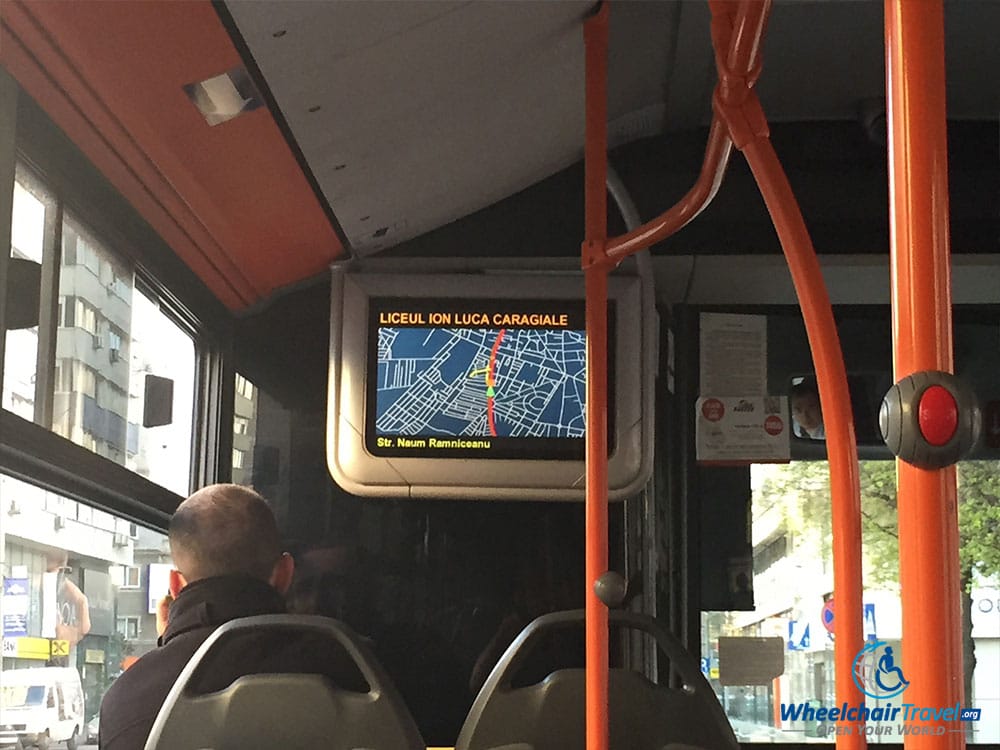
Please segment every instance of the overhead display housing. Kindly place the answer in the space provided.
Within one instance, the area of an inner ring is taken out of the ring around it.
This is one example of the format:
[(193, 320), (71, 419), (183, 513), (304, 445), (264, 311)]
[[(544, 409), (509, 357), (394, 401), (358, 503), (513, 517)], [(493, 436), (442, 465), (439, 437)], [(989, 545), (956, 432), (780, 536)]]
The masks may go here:
[[(501, 273), (432, 275), (352, 274), (335, 271), (332, 299), (327, 455), (330, 472), (341, 487), (361, 496), (402, 496), (478, 499), (579, 499), (583, 498), (586, 379), (586, 341), (582, 275)], [(616, 499), (635, 492), (647, 481), (651, 467), (655, 318), (638, 277), (616, 276), (609, 279), (609, 494)]]

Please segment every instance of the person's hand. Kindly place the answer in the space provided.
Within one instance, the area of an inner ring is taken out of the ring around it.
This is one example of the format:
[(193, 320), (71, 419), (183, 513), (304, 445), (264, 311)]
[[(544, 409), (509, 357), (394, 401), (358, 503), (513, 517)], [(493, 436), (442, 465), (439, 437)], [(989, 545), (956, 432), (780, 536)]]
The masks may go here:
[(169, 608), (174, 598), (168, 593), (157, 602), (156, 613), (156, 631), (158, 637), (162, 636), (166, 629), (168, 624), (169, 614)]

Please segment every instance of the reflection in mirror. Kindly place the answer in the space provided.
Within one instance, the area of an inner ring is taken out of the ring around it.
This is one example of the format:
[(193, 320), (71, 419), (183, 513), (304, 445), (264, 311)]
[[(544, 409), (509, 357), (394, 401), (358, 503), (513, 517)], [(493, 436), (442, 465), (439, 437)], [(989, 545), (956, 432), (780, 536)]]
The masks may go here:
[(793, 432), (796, 437), (813, 440), (825, 440), (825, 432), (817, 384), (814, 378), (809, 377), (803, 378), (793, 378), (793, 383), (789, 395), (789, 400), (793, 424)]
[[(858, 445), (867, 446), (884, 446), (878, 428), (878, 411), (882, 399), (892, 382), (891, 375), (887, 372), (850, 373), (847, 377), (853, 421)], [(793, 376), (790, 381), (789, 400), (793, 428), (792, 434), (797, 440), (816, 441), (825, 441), (825, 430), (816, 379), (813, 374)]]

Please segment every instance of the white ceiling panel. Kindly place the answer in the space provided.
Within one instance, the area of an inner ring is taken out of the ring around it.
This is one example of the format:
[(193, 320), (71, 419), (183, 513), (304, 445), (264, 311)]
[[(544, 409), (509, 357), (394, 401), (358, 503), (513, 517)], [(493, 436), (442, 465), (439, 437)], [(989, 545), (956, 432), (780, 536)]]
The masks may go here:
[[(356, 252), (368, 253), (416, 236), (491, 204), (579, 160), (583, 141), (583, 19), (593, 6), (591, 2), (482, 2), (462, 3), (425, 2), (231, 3), (230, 10), (317, 180)], [(673, 3), (622, 5), (612, 23), (611, 77), (623, 82), (610, 88), (609, 117), (639, 136), (660, 132), (669, 66)]]
[[(584, 58), (581, 22), (594, 5), (590, 0), (539, 1), (301, 2), (258, 0), (227, 5), (310, 167), (356, 253), (367, 254), (423, 234), (502, 199), (577, 161), (582, 154)], [(860, 101), (884, 96), (882, 1), (779, 0), (774, 4), (764, 49), (764, 69), (759, 90), (771, 121), (838, 120), (857, 118)], [(707, 124), (715, 75), (707, 3), (688, 0), (612, 3), (609, 63), (609, 118), (611, 145), (666, 131)], [(946, 28), (950, 37), (963, 39), (948, 46), (949, 114), (961, 118), (996, 117), (1000, 86), (984, 90), (982, 69), (1000, 70), (1000, 47), (992, 39), (1000, 25), (1000, 3), (987, 0), (946, 1)]]

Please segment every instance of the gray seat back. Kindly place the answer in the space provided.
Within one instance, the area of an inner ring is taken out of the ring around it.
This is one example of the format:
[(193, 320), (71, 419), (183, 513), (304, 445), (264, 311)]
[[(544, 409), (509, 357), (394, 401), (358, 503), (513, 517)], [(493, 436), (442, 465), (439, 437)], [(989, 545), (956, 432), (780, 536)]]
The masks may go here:
[[(565, 669), (555, 671), (538, 684), (513, 688), (512, 680), (533, 647), (546, 634), (557, 628), (580, 627), (584, 619), (583, 610), (547, 614), (530, 623), (502, 656), (475, 701), (458, 738), (455, 750), (579, 750), (585, 749), (585, 670)], [(658, 686), (636, 671), (620, 669), (609, 670), (609, 729), (611, 750), (663, 750), (670, 747), (687, 746), (718, 750), (736, 750), (739, 745), (716, 695), (700, 671), (700, 666), (676, 639), (650, 617), (626, 612), (610, 611), (611, 622), (649, 632), (669, 659), (681, 687)]]
[[(158, 713), (144, 750), (219, 750), (289, 748), (344, 750), (422, 750), (426, 747), (413, 720), (387, 676), (363, 641), (344, 624), (322, 616), (266, 615), (233, 620), (220, 626), (201, 646), (185, 667)], [(192, 681), (205, 658), (238, 635), (243, 636), (264, 628), (288, 632), (288, 638), (319, 634), (330, 639), (330, 648), (342, 648), (350, 657), (369, 687), (368, 693), (337, 688), (329, 678), (318, 674), (284, 673), (246, 674), (222, 690), (199, 695), (192, 692)]]

